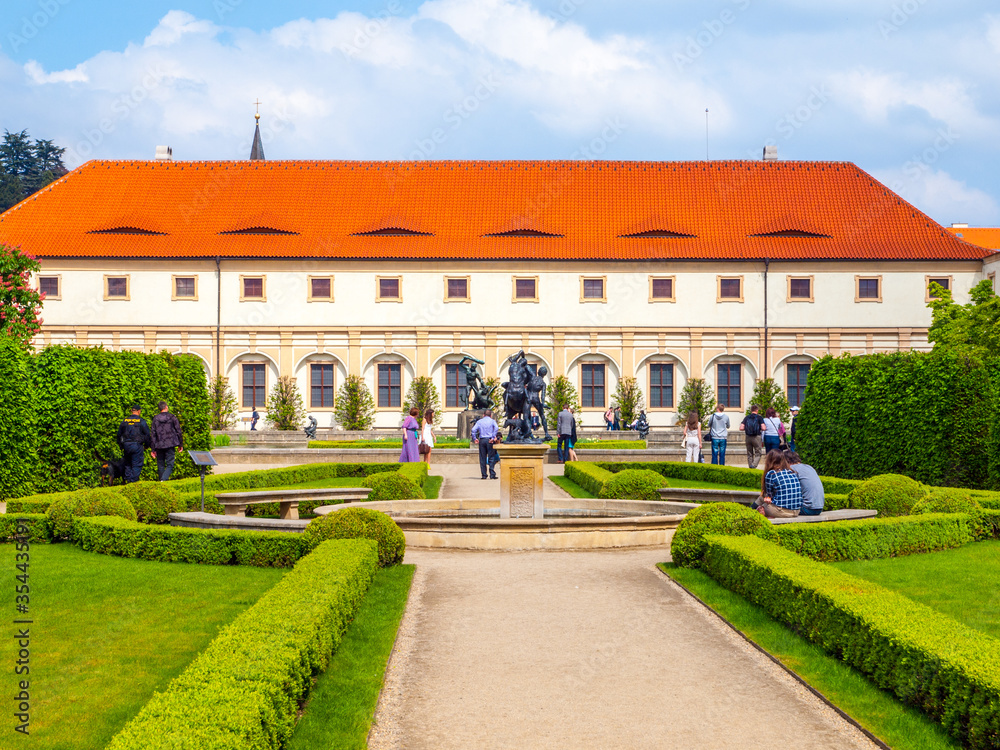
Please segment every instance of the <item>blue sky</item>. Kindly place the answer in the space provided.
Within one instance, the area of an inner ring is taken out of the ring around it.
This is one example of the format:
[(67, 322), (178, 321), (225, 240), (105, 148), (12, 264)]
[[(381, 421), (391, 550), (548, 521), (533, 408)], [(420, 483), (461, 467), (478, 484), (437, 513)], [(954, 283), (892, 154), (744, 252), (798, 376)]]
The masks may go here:
[(781, 159), (853, 161), (944, 224), (1000, 225), (1000, 9), (986, 0), (751, 0), (611, 2), (607, 0), (391, 0), (340, 2), (220, 0), (126, 3), (101, 0), (7, 0), (0, 24), (0, 128), (29, 131), (67, 147), (70, 167), (92, 158), (151, 158), (157, 144), (170, 144), (178, 159), (234, 159), (248, 155), (255, 100), (259, 97), (267, 158), (411, 159), (580, 158), (689, 160), (758, 157), (764, 143), (776, 144)]

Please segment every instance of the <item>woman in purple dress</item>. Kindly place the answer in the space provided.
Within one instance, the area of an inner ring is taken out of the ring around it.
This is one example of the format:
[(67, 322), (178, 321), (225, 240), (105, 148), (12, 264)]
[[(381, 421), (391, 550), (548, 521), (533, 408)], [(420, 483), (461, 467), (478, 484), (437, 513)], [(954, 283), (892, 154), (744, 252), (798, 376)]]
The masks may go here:
[(417, 418), (419, 411), (416, 407), (412, 407), (402, 425), (403, 439), (403, 444), (400, 458), (400, 462), (416, 462), (420, 460), (418, 449), (418, 442), (419, 425)]

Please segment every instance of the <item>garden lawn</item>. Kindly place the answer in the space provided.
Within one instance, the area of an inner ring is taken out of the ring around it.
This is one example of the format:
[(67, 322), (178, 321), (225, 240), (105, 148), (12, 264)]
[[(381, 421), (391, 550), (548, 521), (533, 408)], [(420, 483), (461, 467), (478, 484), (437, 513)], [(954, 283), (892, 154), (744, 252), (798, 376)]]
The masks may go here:
[(963, 547), (944, 551), (877, 560), (834, 563), (835, 567), (853, 575), (878, 583), (994, 637), (1000, 637), (1000, 540), (989, 540), (970, 544)]
[[(746, 491), (750, 488), (731, 485), (710, 483), (672, 478), (664, 478), (663, 487), (688, 488), (733, 490)], [(554, 475), (549, 477), (558, 486), (575, 498), (594, 498), (597, 497), (564, 475)]]
[(324, 673), (318, 678), (304, 713), (288, 745), (288, 750), (313, 750), (317, 748), (336, 748), (340, 750), (365, 749), (377, 702), (383, 683), (387, 664), (405, 607), (415, 567), (411, 565), (399, 565), (379, 571), (372, 584), (341, 644)]
[[(163, 690), (216, 635), (221, 628), (258, 600), (286, 572), (279, 569), (152, 562), (92, 554), (65, 543), (50, 545), (31, 545), (29, 570), (31, 634), (30, 674), (31, 716), (29, 747), (51, 749), (100, 750), (149, 699), (155, 690)], [(4, 666), (0, 688), (9, 699), (14, 696), (15, 643), (11, 624), (0, 644), (0, 661)], [(13, 579), (15, 559), (15, 544), (0, 545), (0, 561)], [(5, 736), (13, 737), (12, 718), (9, 713)], [(13, 609), (12, 595), (7, 604)]]
[(779, 660), (856, 721), (895, 750), (935, 750), (941, 748), (961, 748), (960, 744), (952, 740), (939, 725), (915, 709), (904, 705), (888, 693), (878, 689), (860, 673), (770, 617), (764, 610), (725, 588), (701, 571), (676, 567), (671, 564), (662, 564), (663, 571), (687, 588), (753, 641)]

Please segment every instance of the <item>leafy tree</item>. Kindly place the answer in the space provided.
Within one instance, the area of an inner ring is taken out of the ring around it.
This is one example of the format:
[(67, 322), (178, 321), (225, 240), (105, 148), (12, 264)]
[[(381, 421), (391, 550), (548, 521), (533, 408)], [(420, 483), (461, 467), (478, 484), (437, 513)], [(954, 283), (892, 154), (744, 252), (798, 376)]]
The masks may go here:
[(621, 412), (621, 424), (631, 424), (638, 416), (639, 412), (645, 409), (643, 393), (635, 377), (623, 377), (618, 380), (615, 393), (612, 397), (612, 405), (618, 407)]
[(582, 408), (577, 390), (569, 378), (564, 375), (553, 377), (546, 390), (546, 419), (549, 429), (553, 431), (557, 429), (558, 413), (566, 406), (572, 407), (575, 412), (578, 427), (583, 425), (582, 414)]
[(375, 409), (374, 399), (367, 385), (360, 375), (349, 375), (339, 389), (337, 395), (335, 403), (335, 419), (346, 430), (369, 430), (374, 423)]
[(0, 174), (0, 213), (4, 212), (18, 203), (25, 197), (24, 190), (21, 179), (17, 176), (5, 174)]
[(680, 395), (677, 414), (679, 423), (686, 422), (689, 413), (693, 411), (697, 413), (700, 421), (704, 421), (715, 409), (716, 399), (712, 387), (702, 378), (689, 378)]
[(418, 376), (411, 381), (401, 412), (405, 415), (415, 406), (418, 410), (418, 422), (422, 425), (424, 412), (429, 409), (439, 412), (439, 398), (437, 390), (432, 378), (425, 376)]
[(4, 173), (24, 178), (31, 178), (36, 172), (37, 164), (36, 155), (29, 136), (27, 130), (23, 130), (18, 133), (12, 133), (6, 130), (0, 146), (0, 168)]
[(224, 430), (234, 425), (238, 407), (237, 401), (228, 383), (228, 378), (218, 374), (209, 385), (209, 396), (211, 407), (211, 430)]
[(484, 379), (484, 385), (487, 391), (492, 390), (490, 397), (491, 403), (491, 408), (495, 416), (503, 412), (503, 391), (500, 378), (492, 376)]
[[(790, 421), (791, 417), (789, 404), (786, 395), (772, 377), (757, 380), (751, 400), (751, 405), (757, 405), (760, 409), (761, 416), (765, 414), (768, 408), (774, 408), (781, 419), (786, 422)], [(746, 413), (751, 413), (748, 406)]]
[(933, 282), (930, 286), (931, 297), (937, 297), (927, 304), (932, 309), (932, 323), (928, 332), (928, 340), (934, 344), (934, 352), (944, 351), (989, 359), (1000, 356), (1000, 299), (994, 291), (991, 280), (983, 280), (970, 291), (971, 302), (964, 306), (954, 302), (950, 291)]
[(280, 376), (272, 389), (268, 399), (266, 421), (278, 430), (290, 431), (299, 429), (305, 419), (305, 408), (295, 380), (289, 376)]
[(26, 130), (13, 133), (6, 131), (0, 145), (0, 212), (4, 211), (67, 173), (63, 160), (65, 149), (57, 146), (50, 140), (36, 140), (32, 142)]
[(40, 264), (34, 257), (21, 251), (19, 247), (11, 247), (0, 244), (0, 334), (8, 336), (27, 346), (39, 331), (42, 321), (39, 315), (41, 309), (43, 297), (38, 291), (30, 286), (30, 273), (40, 270)]

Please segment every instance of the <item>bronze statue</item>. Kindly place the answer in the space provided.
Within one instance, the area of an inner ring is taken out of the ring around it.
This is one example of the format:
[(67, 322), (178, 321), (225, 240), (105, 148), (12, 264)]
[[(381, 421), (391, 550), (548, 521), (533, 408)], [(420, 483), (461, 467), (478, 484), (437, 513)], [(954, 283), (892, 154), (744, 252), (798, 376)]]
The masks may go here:
[[(466, 409), (488, 409), (492, 407), (491, 395), (495, 387), (487, 388), (479, 373), (477, 365), (485, 365), (484, 361), (467, 356), (463, 356), (458, 365), (465, 375), (468, 390), (465, 397)], [(466, 364), (471, 362), (475, 364)]]
[(316, 440), (316, 431), (318, 426), (318, 422), (314, 416), (309, 415), (308, 420), (308, 425), (303, 429), (308, 440)]
[(522, 350), (507, 358), (509, 380), (503, 383), (504, 393), (505, 426), (511, 428), (505, 441), (509, 443), (541, 443), (541, 439), (534, 436), (531, 426), (532, 407), (536, 409), (547, 440), (549, 436), (545, 420), (543, 403), (545, 385), (544, 376), (548, 370), (542, 366), (534, 376), (529, 369), (525, 354)]

